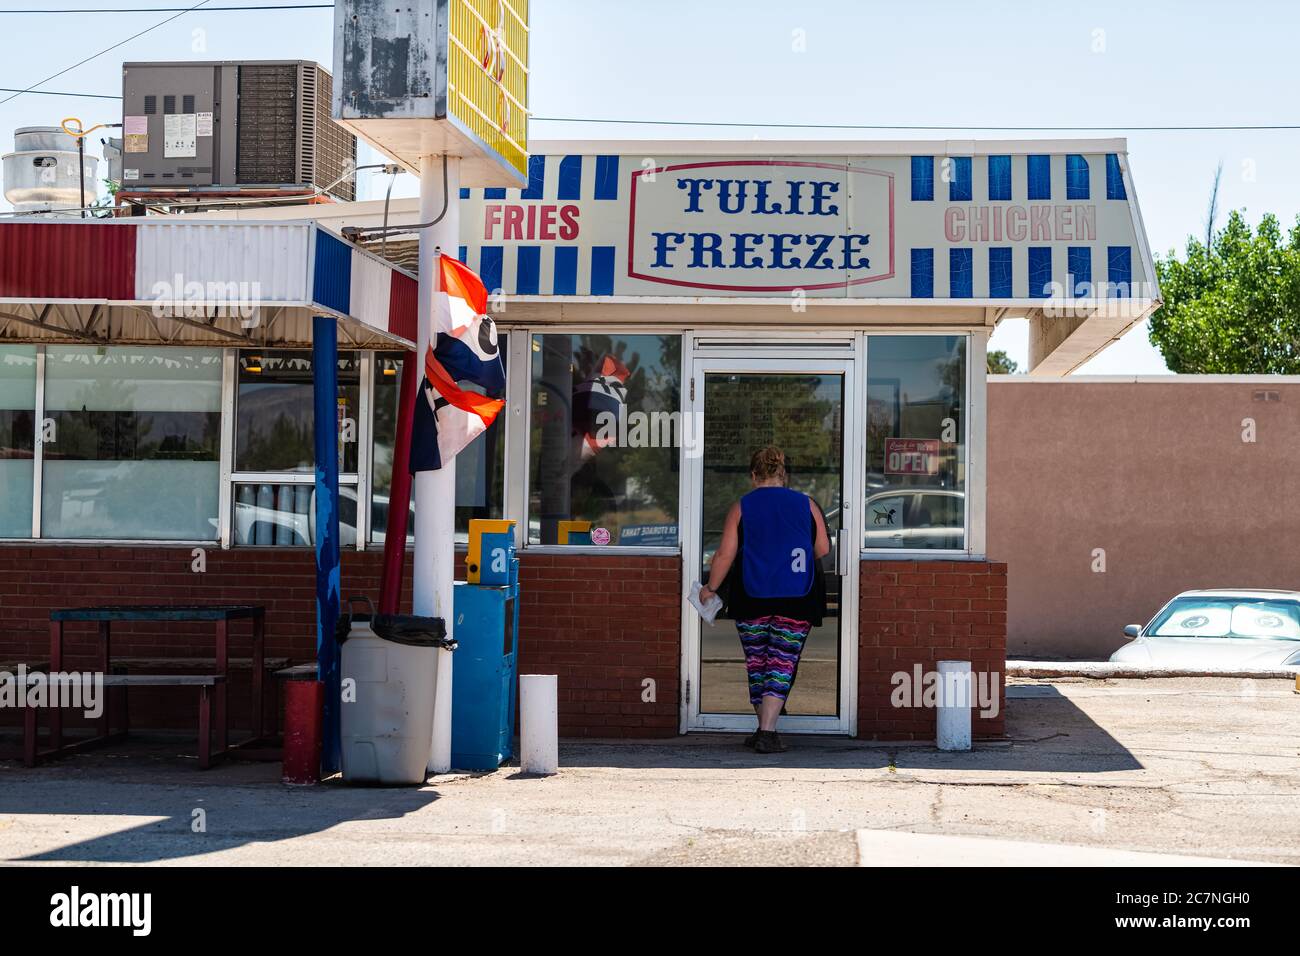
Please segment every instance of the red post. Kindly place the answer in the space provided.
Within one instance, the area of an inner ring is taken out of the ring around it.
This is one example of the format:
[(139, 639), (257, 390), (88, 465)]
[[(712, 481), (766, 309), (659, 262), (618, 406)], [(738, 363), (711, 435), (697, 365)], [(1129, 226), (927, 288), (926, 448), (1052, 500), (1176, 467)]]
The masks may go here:
[(409, 468), (410, 450), (417, 384), (422, 372), (419, 362), (414, 359), (415, 353), (408, 351), (404, 357), (402, 368), (392, 467), (392, 474), (378, 609), (379, 613), (396, 614), (400, 609), (403, 581), (403, 566), (406, 553), (406, 538), (412, 481)]
[(319, 680), (290, 680), (285, 682), (285, 707), (282, 781), (286, 784), (315, 784), (319, 782), (322, 750), (322, 721), (325, 685)]

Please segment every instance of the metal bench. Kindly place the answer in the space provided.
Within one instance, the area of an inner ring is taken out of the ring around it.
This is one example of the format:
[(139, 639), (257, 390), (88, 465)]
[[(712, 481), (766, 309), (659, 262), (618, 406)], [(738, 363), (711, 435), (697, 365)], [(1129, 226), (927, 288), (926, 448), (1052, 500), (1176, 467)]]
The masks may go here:
[[(35, 709), (24, 707), (23, 720), (23, 739), (22, 758), (29, 767), (34, 757), (33, 743), (35, 738), (37, 714)], [(44, 673), (48, 672), (49, 662), (44, 660), (13, 659), (15, 660), (0, 660), (0, 673), (7, 673), (17, 675), (20, 671)]]
[[(169, 668), (201, 667), (213, 671), (216, 666), (216, 659), (208, 657), (168, 657), (114, 656), (111, 661), (114, 667), (123, 667), (127, 669), (146, 668), (159, 671)], [(227, 662), (229, 670), (250, 670), (253, 666), (253, 657), (230, 657)], [(286, 657), (265, 657), (263, 663), (263, 670), (277, 671), (289, 665), (290, 659)]]
[[(230, 751), (227, 700), (227, 676), (230, 669), (229, 640), (231, 623), (245, 619), (251, 623), (251, 699), (253, 730), (249, 740), (235, 746), (255, 743), (263, 738), (265, 680), (264, 651), (265, 608), (257, 605), (126, 605), (57, 609), (50, 612), (50, 666), (53, 671), (63, 671), (65, 625), (77, 622), (97, 624), (98, 673), (106, 675), (105, 687), (200, 685), (200, 716), (216, 737), (215, 754), (225, 755)], [(215, 627), (215, 659), (135, 657), (136, 666), (159, 667), (210, 666), (211, 674), (122, 674), (124, 658), (114, 659), (111, 654), (111, 632), (114, 624), (128, 622), (162, 624), (206, 622)], [(73, 745), (79, 748), (115, 738), (110, 726), (112, 719), (111, 696), (99, 718), (99, 736)], [(62, 719), (59, 708), (52, 708), (50, 718), (51, 752), (65, 751), (61, 737)], [(213, 753), (206, 732), (201, 742), (204, 767)], [(159, 661), (180, 661), (180, 665), (162, 665)]]
[[(105, 689), (144, 686), (184, 686), (197, 687), (199, 692), (198, 735), (198, 758), (200, 769), (209, 769), (212, 761), (211, 735), (212, 731), (212, 707), (213, 689), (225, 683), (225, 676), (220, 674), (110, 674), (97, 676)], [(37, 708), (27, 706), (24, 717), (24, 764), (29, 767), (35, 766), (39, 758), (62, 754), (123, 737), (126, 733), (125, 726), (116, 733), (110, 733), (85, 740), (65, 743), (60, 740), (59, 745), (38, 753), (37, 738)], [(57, 701), (51, 708), (57, 710)]]

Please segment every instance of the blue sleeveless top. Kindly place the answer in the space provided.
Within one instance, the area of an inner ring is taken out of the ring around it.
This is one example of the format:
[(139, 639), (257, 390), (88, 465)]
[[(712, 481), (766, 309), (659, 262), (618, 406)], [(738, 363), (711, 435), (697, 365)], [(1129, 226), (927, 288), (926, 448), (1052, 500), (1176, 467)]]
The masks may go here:
[(813, 585), (815, 569), (810, 505), (808, 496), (783, 487), (755, 488), (740, 499), (744, 546), (742, 552), (744, 592), (754, 598), (798, 598), (808, 595)]

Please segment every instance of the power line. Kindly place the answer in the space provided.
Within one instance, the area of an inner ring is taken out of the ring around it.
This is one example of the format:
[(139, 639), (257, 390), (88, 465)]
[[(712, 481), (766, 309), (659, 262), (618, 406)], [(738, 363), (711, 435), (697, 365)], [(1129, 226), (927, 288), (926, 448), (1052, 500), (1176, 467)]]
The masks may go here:
[[(74, 8), (52, 9), (0, 9), (0, 14), (107, 14), (188, 12), (194, 8), (176, 7), (141, 7), (139, 8)], [(321, 9), (333, 9), (334, 3), (315, 3), (311, 4), (262, 5), (240, 6), (205, 7), (205, 12), (288, 10)]]
[[(1217, 132), (1240, 131), (1300, 131), (1300, 124), (1254, 124), (1131, 126), (1022, 126), (846, 124), (827, 124), (764, 122), (659, 120), (532, 116), (529, 121), (538, 122), (737, 128), (882, 131), (983, 132)], [(69, 91), (49, 91), (0, 87), (0, 92), (31, 93), (43, 95), (121, 100), (119, 95)]]
[(137, 33), (79, 61), (68, 67), (48, 76), (27, 88), (11, 94), (0, 101), (0, 105), (6, 104), (19, 96), (32, 91), (50, 81), (78, 67), (165, 25), (194, 10), (204, 6), (210, 0), (200, 0), (200, 2), (168, 17)]
[(530, 122), (549, 122), (632, 125), (709, 127), (772, 129), (800, 129), (886, 131), (893, 130), (962, 132), (966, 131), (1035, 132), (1175, 132), (1222, 131), (1300, 130), (1300, 124), (1235, 124), (1213, 125), (1117, 126), (1050, 126), (928, 125), (886, 124), (829, 124), (761, 122), (656, 120), (531, 116)]
[(10, 88), (0, 87), (0, 93), (11, 92), (20, 94), (29, 93), (36, 95), (43, 95), (101, 99), (122, 100), (120, 95), (62, 91), (51, 91), (32, 89)]

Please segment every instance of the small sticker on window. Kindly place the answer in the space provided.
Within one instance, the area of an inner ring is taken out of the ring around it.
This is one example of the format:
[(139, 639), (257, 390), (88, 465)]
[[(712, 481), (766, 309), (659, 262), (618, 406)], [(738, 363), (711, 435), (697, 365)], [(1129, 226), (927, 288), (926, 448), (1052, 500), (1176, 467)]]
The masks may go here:
[(591, 532), (591, 540), (594, 545), (608, 545), (611, 539), (611, 535), (608, 529), (601, 527), (596, 527)]

